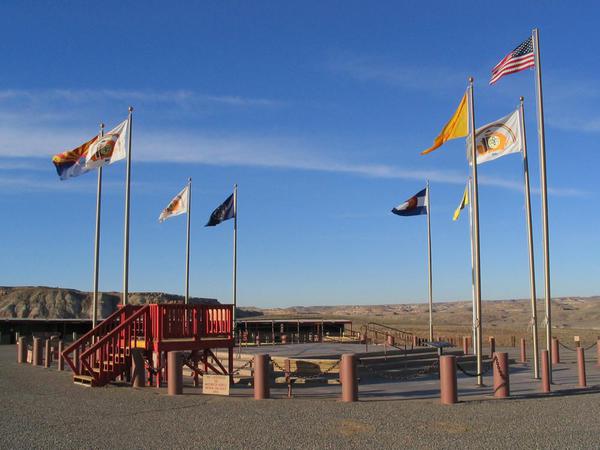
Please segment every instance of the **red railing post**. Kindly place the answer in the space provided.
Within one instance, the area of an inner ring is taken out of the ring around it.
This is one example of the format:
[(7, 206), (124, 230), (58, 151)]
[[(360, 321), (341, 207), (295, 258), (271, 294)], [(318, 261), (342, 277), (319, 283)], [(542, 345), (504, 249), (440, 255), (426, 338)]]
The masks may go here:
[(193, 334), (196, 341), (200, 340), (199, 330), (198, 315), (198, 309), (196, 305), (194, 305), (193, 310), (193, 318), (192, 316), (193, 324)]

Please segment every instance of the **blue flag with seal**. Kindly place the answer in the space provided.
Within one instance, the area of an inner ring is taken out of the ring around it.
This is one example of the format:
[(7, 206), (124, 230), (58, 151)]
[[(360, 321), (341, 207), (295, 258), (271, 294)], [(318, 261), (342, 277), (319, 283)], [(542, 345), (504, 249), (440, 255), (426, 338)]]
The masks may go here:
[(215, 226), (229, 219), (234, 218), (235, 214), (234, 207), (234, 196), (232, 193), (224, 202), (213, 211), (208, 222), (205, 226)]
[(400, 205), (392, 209), (392, 212), (397, 215), (402, 216), (427, 215), (426, 199), (427, 193), (427, 187), (410, 198)]

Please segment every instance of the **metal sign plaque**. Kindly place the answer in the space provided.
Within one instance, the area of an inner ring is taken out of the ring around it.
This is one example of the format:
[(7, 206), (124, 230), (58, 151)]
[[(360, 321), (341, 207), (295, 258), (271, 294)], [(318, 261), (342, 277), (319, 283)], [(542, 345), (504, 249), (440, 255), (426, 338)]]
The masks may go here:
[(205, 375), (202, 377), (203, 381), (203, 394), (220, 395), (228, 396), (230, 393), (230, 380), (228, 375)]

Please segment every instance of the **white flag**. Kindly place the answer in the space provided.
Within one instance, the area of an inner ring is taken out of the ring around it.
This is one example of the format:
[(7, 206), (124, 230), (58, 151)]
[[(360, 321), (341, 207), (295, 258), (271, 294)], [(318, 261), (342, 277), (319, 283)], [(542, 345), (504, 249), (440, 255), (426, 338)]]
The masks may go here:
[[(496, 159), (508, 154), (521, 152), (523, 147), (520, 120), (520, 110), (516, 111), (498, 120), (477, 129), (476, 134), (477, 164), (479, 164)], [(467, 138), (467, 159), (471, 165), (471, 157), (470, 140)]]
[(88, 151), (86, 159), (86, 168), (91, 169), (100, 167), (106, 164), (111, 164), (115, 162), (126, 158), (127, 154), (128, 130), (128, 118), (116, 127), (97, 140)]
[(178, 194), (173, 198), (169, 204), (161, 213), (159, 217), (159, 222), (162, 222), (168, 218), (179, 215), (183, 214), (188, 213), (189, 209), (189, 184)]

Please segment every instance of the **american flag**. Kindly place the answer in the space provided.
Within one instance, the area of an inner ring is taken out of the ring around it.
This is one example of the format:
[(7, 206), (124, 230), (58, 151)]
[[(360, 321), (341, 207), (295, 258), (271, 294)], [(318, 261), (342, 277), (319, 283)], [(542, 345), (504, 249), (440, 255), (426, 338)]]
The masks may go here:
[(492, 70), (492, 77), (489, 84), (493, 84), (499, 80), (502, 76), (520, 71), (535, 66), (532, 37), (529, 37), (501, 60)]

